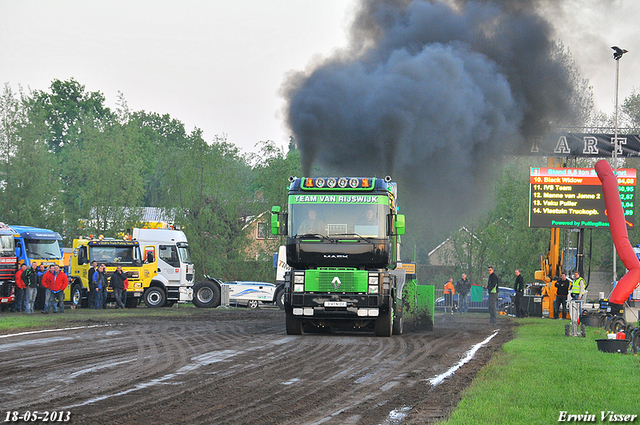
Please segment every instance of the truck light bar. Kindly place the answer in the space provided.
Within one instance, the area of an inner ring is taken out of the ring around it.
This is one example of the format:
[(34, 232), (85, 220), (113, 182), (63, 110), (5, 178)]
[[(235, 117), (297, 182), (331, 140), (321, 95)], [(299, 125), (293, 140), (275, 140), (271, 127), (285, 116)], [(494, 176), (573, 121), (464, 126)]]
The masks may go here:
[(302, 178), (302, 189), (309, 190), (317, 190), (322, 189), (326, 190), (335, 189), (372, 189), (375, 185), (375, 178), (338, 177), (340, 178), (332, 177), (327, 178), (320, 177), (316, 178)]

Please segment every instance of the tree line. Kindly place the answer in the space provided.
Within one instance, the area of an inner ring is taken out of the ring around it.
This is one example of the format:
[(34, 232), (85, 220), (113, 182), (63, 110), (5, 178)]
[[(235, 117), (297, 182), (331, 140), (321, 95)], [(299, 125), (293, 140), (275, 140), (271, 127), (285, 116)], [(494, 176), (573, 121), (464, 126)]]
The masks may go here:
[[(250, 241), (243, 229), (252, 218), (276, 205), (286, 205), (287, 176), (300, 174), (299, 153), (292, 147), (287, 152), (268, 140), (257, 144), (258, 153), (243, 154), (223, 137), (217, 136), (209, 143), (204, 140), (200, 128), (187, 133), (183, 123), (165, 114), (130, 110), (121, 95), (114, 111), (105, 105), (105, 97), (99, 92), (89, 92), (77, 80), (54, 80), (47, 91), (13, 92), (7, 83), (0, 97), (0, 150), (2, 157), (0, 168), (0, 219), (6, 223), (42, 227), (58, 231), (63, 237), (65, 247), (80, 235), (100, 235), (117, 238), (123, 231), (141, 225), (141, 206), (163, 207), (172, 214), (173, 221), (185, 231), (190, 242), (198, 273), (229, 279), (251, 279), (272, 280), (273, 269), (270, 261), (246, 263), (244, 253)], [(248, 271), (252, 276), (242, 276), (242, 270)]]
[[(212, 141), (205, 141), (201, 129), (186, 131), (183, 123), (167, 114), (130, 110), (121, 94), (114, 110), (106, 106), (101, 92), (90, 92), (74, 79), (54, 80), (48, 90), (14, 91), (6, 83), (0, 97), (0, 220), (6, 223), (36, 226), (59, 231), (67, 247), (79, 235), (102, 235), (112, 238), (142, 223), (139, 207), (159, 207), (171, 212), (173, 220), (187, 234), (198, 273), (229, 279), (274, 280), (271, 260), (259, 260), (245, 253), (250, 241), (246, 224), (275, 205), (286, 206), (288, 175), (301, 175), (300, 154), (292, 140), (287, 149), (279, 148), (272, 140), (256, 143), (257, 153), (244, 154), (223, 136), (215, 136)], [(541, 166), (540, 159), (516, 158), (505, 164), (493, 188), (493, 203), (463, 222), (450, 233), (457, 251), (453, 259), (455, 272), (464, 271), (480, 280), (485, 266), (490, 263), (506, 274), (519, 267), (531, 275), (538, 268), (539, 256), (548, 250), (549, 230), (528, 228), (528, 170), (531, 165)], [(426, 237), (420, 230), (421, 215), (407, 210), (408, 230), (403, 247), (403, 257), (428, 267), (428, 252), (446, 237), (446, 233)], [(588, 231), (591, 267), (605, 270), (612, 265), (612, 249), (607, 229)], [(620, 127), (640, 128), (640, 94), (634, 93), (622, 103)], [(264, 249), (262, 259), (268, 259), (282, 241), (274, 238)], [(612, 118), (601, 114), (592, 119), (594, 125), (610, 125)], [(440, 283), (438, 275), (423, 275), (423, 283)], [(627, 160), (625, 167), (636, 168), (638, 160)], [(570, 166), (593, 166), (585, 161)], [(316, 167), (313, 174), (320, 175), (324, 171)], [(638, 238), (631, 232), (632, 243)]]

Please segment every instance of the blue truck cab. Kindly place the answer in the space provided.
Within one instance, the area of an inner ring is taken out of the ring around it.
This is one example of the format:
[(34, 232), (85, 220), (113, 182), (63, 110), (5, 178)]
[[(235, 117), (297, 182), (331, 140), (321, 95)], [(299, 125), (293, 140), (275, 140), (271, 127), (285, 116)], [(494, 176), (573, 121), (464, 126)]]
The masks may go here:
[(36, 261), (38, 265), (43, 264), (48, 268), (48, 265), (57, 264), (62, 268), (64, 265), (61, 245), (62, 239), (60, 234), (51, 230), (27, 226), (10, 225), (10, 228), (14, 230), (15, 245), (15, 249), (18, 262), (24, 262), (29, 268), (31, 265), (31, 261)]

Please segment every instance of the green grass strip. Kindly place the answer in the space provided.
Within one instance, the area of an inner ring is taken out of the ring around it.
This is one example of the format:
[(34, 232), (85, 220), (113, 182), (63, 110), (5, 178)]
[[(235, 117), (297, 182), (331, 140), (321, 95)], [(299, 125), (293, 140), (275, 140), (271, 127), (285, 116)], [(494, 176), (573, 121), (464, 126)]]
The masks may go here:
[[(609, 423), (608, 419), (602, 420), (601, 413), (612, 411), (616, 414), (640, 414), (638, 391), (640, 387), (640, 357), (628, 354), (598, 352), (596, 339), (607, 337), (603, 329), (587, 328), (587, 338), (565, 337), (564, 326), (570, 321), (528, 318), (520, 320), (521, 326), (515, 330), (516, 338), (505, 345), (489, 364), (482, 369), (452, 414), (447, 424), (545, 424), (558, 423), (563, 410), (567, 415), (595, 415), (595, 421), (577, 421), (581, 423)], [(640, 423), (640, 419), (636, 417), (633, 423)]]

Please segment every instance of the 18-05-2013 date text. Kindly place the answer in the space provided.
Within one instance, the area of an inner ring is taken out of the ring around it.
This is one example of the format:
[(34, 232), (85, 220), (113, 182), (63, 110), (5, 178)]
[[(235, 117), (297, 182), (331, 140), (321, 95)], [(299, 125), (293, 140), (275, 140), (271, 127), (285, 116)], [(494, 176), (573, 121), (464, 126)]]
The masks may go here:
[(26, 411), (22, 412), (16, 411), (7, 411), (0, 415), (0, 422), (10, 423), (11, 422), (68, 422), (71, 418), (71, 411)]

